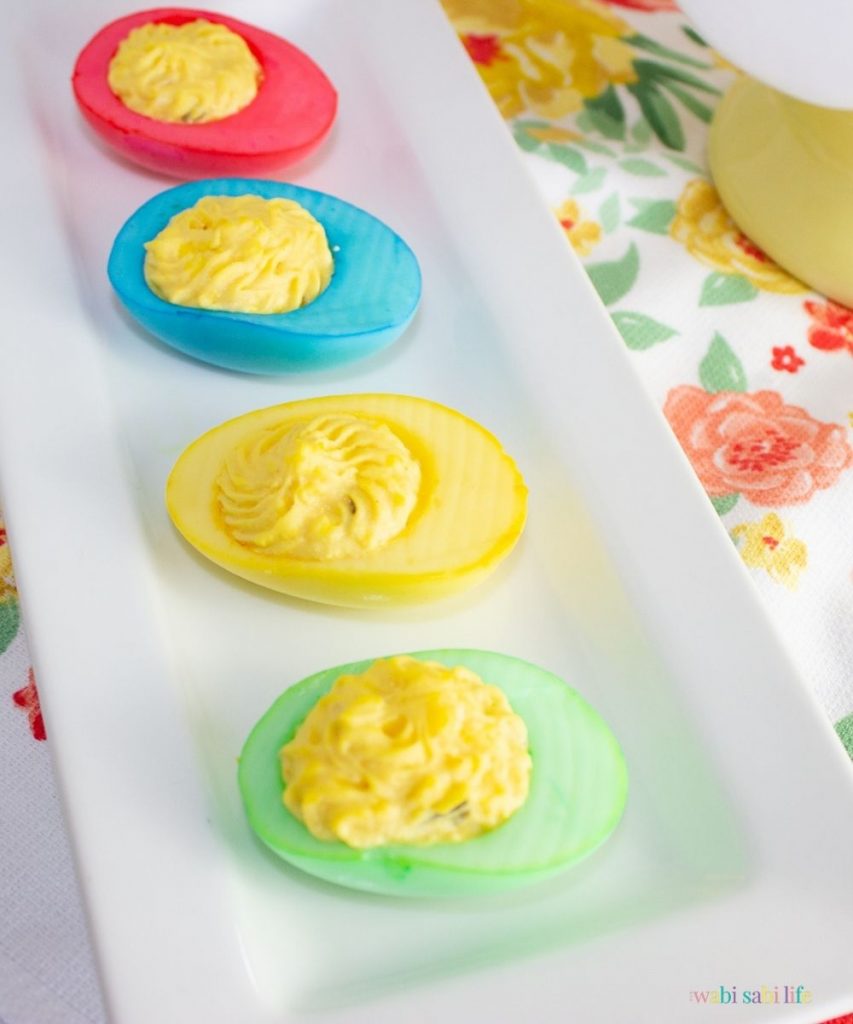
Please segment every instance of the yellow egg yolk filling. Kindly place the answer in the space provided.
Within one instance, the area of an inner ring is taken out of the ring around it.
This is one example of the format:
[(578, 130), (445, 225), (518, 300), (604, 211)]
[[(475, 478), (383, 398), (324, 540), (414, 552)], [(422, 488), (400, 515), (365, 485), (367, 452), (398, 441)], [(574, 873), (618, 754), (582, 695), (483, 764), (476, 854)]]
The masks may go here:
[(285, 805), (318, 839), (336, 840), (361, 849), (388, 844), (426, 844), (467, 840), (500, 825), (524, 803), (529, 789), (531, 767), (526, 726), (510, 705), (504, 693), (466, 669), (400, 656), (374, 662), (365, 673), (340, 677), (329, 692), (317, 702), (294, 736), (280, 751)]
[(254, 432), (228, 455), (216, 482), (217, 503), (225, 528), (233, 539), (259, 553), (315, 561), (357, 557), (384, 546), (405, 528), (417, 500), (421, 479), (420, 463), (386, 424), (351, 415), (324, 415), (316, 418)]
[(328, 285), (333, 273), (333, 260), (323, 227), (302, 205), (288, 199), (266, 199), (256, 195), (235, 196), (205, 196), (192, 207), (177, 213), (156, 237), (145, 244), (144, 276), (153, 293), (170, 303), (207, 309), (251, 313), (285, 313), (312, 302)]
[(260, 65), (241, 36), (222, 25), (200, 19), (180, 25), (149, 23), (132, 30), (119, 46), (109, 65), (108, 82), (111, 90), (129, 109), (151, 118), (166, 122), (203, 123), (222, 119), (243, 109), (255, 98), (262, 73)]

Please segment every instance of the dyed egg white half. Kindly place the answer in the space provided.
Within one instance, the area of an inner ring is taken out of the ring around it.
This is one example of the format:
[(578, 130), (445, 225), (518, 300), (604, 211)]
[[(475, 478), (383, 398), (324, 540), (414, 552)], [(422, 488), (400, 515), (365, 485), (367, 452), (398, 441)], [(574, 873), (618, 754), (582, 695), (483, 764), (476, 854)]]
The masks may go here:
[[(321, 192), (279, 182), (239, 178), (224, 178), (187, 183), (158, 194), (137, 210), (124, 225), (115, 240), (108, 262), (108, 277), (124, 307), (143, 327), (172, 347), (192, 357), (221, 367), (253, 373), (272, 374), (327, 367), (365, 357), (392, 344), (408, 326), (417, 308), (422, 288), (419, 265), (410, 247), (383, 222), (358, 207)], [(312, 303), (287, 313), (260, 314), (202, 309), (168, 303), (151, 291), (144, 277), (145, 245), (164, 229), (172, 217), (207, 195), (239, 196), (253, 193), (266, 199), (283, 198), (298, 202), (323, 225), (336, 266), (330, 284)]]
[(356, 850), (340, 842), (319, 840), (284, 806), (279, 751), (291, 739), (316, 702), (327, 693), (341, 675), (366, 671), (373, 659), (326, 669), (290, 687), (264, 714), (247, 739), (239, 759), (239, 785), (249, 823), (262, 842), (292, 866), (334, 884), (364, 891), (404, 897), (435, 898), (472, 896), (509, 889), (547, 879), (577, 863), (601, 845), (615, 829), (624, 811), (628, 786), (626, 766), (620, 747), (605, 721), (581, 696), (553, 674), (527, 661), (490, 651), (453, 649), (410, 653), (414, 659), (466, 667), (505, 693), (513, 710), (525, 721), (533, 767), (529, 794), (524, 804), (506, 823), (473, 839), (424, 846), (398, 845)]

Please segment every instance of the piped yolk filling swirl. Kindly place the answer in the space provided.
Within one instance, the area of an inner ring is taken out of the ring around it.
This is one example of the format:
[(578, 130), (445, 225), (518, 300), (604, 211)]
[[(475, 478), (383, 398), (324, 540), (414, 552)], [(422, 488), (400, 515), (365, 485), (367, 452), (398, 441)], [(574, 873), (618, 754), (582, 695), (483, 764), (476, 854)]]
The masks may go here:
[(383, 423), (346, 414), (323, 416), (258, 431), (229, 453), (217, 479), (214, 490), (224, 526), (233, 540), (259, 554), (315, 561), (344, 559), (361, 556), (384, 546), (404, 529), (417, 501), (421, 478), (420, 464), (396, 434)]
[(526, 727), (501, 690), (486, 683), (470, 670), (401, 656), (374, 662), (365, 673), (341, 676), (327, 694), (318, 701), (290, 741), (280, 751), (285, 806), (319, 839), (336, 840), (361, 849), (390, 844), (424, 845), (467, 840), (500, 825), (524, 803), (529, 789), (531, 768)]
[(145, 246), (144, 276), (151, 291), (169, 303), (207, 309), (252, 313), (285, 313), (310, 303), (326, 288), (333, 274), (333, 259), (323, 226), (301, 205), (291, 200), (279, 198), (267, 200), (257, 195), (229, 196), (209, 195), (172, 217), (166, 227)]
[(223, 25), (199, 19), (181, 25), (150, 23), (134, 28), (120, 44), (108, 67), (108, 83), (113, 93), (131, 110), (156, 120), (183, 123), (203, 123), (223, 119), (243, 109), (255, 98), (262, 75), (261, 67), (242, 37)]

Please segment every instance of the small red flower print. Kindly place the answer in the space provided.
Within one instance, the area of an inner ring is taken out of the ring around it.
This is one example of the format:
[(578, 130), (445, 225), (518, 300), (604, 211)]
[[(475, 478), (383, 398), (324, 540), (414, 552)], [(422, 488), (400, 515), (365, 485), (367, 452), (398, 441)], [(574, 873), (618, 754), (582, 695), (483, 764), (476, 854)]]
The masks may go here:
[(40, 706), (39, 697), (32, 668), (29, 671), (28, 682), (25, 687), (13, 693), (12, 697), (14, 704), (25, 710), (27, 714), (30, 730), (35, 740), (40, 741), (46, 740), (46, 733)]
[(815, 348), (825, 351), (847, 350), (853, 356), (853, 311), (831, 301), (824, 303), (805, 301), (804, 308), (814, 321), (810, 326), (808, 332), (808, 341)]
[(470, 57), (475, 64), (486, 66), (491, 66), (497, 59), (506, 59), (501, 49), (501, 45), (499, 37), (493, 34), (483, 35), (467, 34), (460, 37)]
[(805, 360), (798, 356), (793, 346), (785, 346), (781, 347), (772, 347), (771, 367), (779, 371), (786, 371), (790, 373), (796, 373), (801, 366), (805, 364)]
[(722, 392), (711, 394), (696, 386), (682, 385), (671, 390), (664, 405), (664, 412), (708, 494), (714, 498), (739, 493), (755, 505), (775, 507), (808, 502), (818, 490), (833, 486), (842, 472), (853, 465), (853, 452), (840, 425), (815, 420), (802, 408), (784, 404), (780, 395), (769, 390), (752, 393)]

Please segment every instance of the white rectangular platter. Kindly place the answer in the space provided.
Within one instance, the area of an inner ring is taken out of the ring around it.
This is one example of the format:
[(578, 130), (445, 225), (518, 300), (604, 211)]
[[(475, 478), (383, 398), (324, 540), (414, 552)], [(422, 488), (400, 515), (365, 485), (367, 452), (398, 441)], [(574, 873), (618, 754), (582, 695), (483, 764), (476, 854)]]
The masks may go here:
[[(434, 0), (248, 0), (228, 12), (292, 39), (323, 65), (341, 93), (339, 121), (327, 145), (289, 178), (364, 206), (398, 230), (416, 250), (424, 273), (423, 307), (405, 338), (381, 356), (340, 370), (258, 379), (191, 362), (144, 335), (120, 311), (104, 274), (110, 242), (129, 213), (170, 182), (117, 161), (94, 141), (74, 109), (68, 79), (77, 50), (101, 24), (133, 8), (97, 0), (61, 5), (35, 0), (5, 13), (2, 100), (8, 145), (3, 161), (3, 364), (8, 372), (0, 403), (0, 478), (28, 631), (111, 1018), (117, 1024), (211, 1024), (570, 1021), (680, 1023), (714, 1013), (689, 1001), (694, 989), (803, 985), (814, 995), (810, 1006), (762, 1007), (761, 1019), (813, 1022), (853, 1007), (853, 774), (828, 724), (791, 668), (731, 544), (660, 415), (643, 394), (609, 319), (527, 175), (511, 140)], [(449, 646), (493, 648), (534, 661), (560, 674), (604, 713), (626, 752), (631, 784), (627, 814), (613, 838), (586, 863), (541, 887), (487, 900), (416, 904), (363, 896), (314, 882), (277, 862), (248, 833), (236, 789), (236, 758), (251, 725), (284, 687), (324, 666), (391, 652)], [(490, 583), (450, 604), (379, 614), (311, 606), (245, 585), (196, 556), (172, 531), (161, 498), (168, 470), (185, 445), (214, 424), (248, 410), (300, 397), (359, 391), (410, 392), (457, 407), (495, 432), (523, 469), (532, 498), (523, 542)], [(755, 1020), (755, 1008), (733, 1004), (726, 1020)]]

